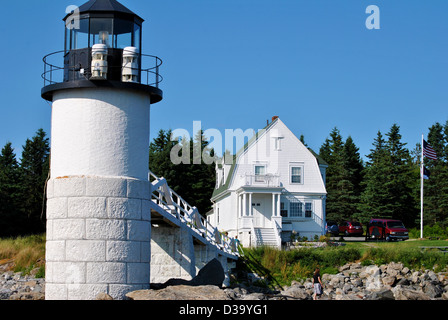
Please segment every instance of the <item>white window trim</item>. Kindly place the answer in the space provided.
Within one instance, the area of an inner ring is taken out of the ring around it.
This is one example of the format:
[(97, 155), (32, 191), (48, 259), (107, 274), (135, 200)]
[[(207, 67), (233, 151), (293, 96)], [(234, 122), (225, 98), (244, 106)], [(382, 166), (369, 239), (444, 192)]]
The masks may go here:
[[(304, 204), (303, 208), (304, 216), (305, 218), (311, 218), (313, 217), (314, 209), (313, 201), (305, 201)], [(311, 208), (310, 210), (311, 214), (309, 217), (306, 216), (306, 205), (309, 204)]]
[[(263, 163), (256, 163), (258, 164), (254, 164), (253, 168), (254, 176), (254, 182), (263, 183), (265, 183), (265, 179), (266, 173), (267, 165)], [(257, 176), (258, 176), (256, 171), (256, 167), (262, 167), (264, 168), (264, 172), (261, 176), (263, 177), (259, 180), (257, 180)]]
[[(303, 202), (299, 201), (289, 202), (289, 217), (294, 218), (303, 218), (304, 214), (303, 216), (304, 211), (303, 209), (304, 207)], [(297, 212), (299, 214), (297, 215), (293, 215), (293, 211), (295, 214), (295, 210), (293, 210), (293, 204), (298, 204), (300, 209), (302, 209)]]
[[(290, 164), (289, 169), (289, 183), (292, 185), (303, 185), (304, 183), (304, 165), (302, 164)], [(300, 182), (293, 182), (292, 179), (292, 168), (300, 168), (301, 173), (300, 176)]]

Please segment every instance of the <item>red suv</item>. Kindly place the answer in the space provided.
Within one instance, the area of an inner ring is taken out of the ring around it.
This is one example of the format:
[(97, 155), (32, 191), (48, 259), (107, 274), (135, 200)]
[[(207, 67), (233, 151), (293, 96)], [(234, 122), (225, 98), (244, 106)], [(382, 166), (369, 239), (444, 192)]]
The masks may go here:
[(360, 236), (363, 234), (363, 230), (362, 226), (359, 222), (351, 221), (345, 221), (339, 225), (339, 233), (341, 233), (345, 235), (346, 236)]
[(368, 238), (379, 239), (385, 239), (386, 241), (397, 240), (405, 240), (409, 239), (408, 231), (400, 220), (388, 219), (371, 219), (367, 226), (366, 237), (366, 241)]

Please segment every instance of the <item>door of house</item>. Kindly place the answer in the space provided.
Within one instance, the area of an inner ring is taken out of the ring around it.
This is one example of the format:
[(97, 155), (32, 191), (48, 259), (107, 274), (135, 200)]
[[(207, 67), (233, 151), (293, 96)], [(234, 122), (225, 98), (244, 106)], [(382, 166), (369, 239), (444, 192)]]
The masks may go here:
[(252, 200), (252, 209), (254, 220), (254, 227), (259, 228), (265, 228), (270, 226), (270, 212), (268, 212), (268, 208), (269, 208), (267, 201), (267, 197), (263, 197), (263, 195), (253, 195)]

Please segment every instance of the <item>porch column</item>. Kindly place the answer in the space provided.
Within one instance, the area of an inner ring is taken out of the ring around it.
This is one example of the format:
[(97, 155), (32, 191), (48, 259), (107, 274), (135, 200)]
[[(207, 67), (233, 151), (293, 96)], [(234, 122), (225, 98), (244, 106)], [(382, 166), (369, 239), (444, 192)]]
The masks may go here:
[(273, 193), (272, 196), (272, 216), (276, 216), (277, 215), (276, 212), (276, 207), (275, 202), (276, 194)]
[(278, 199), (277, 204), (277, 216), (280, 216), (280, 208), (281, 198), (281, 194), (277, 194), (278, 198), (277, 196)]
[(252, 200), (252, 193), (249, 193), (249, 216), (253, 216)]
[(246, 206), (246, 193), (243, 193), (243, 198), (242, 196), (243, 202), (242, 212), (243, 216), (246, 216), (247, 215)]

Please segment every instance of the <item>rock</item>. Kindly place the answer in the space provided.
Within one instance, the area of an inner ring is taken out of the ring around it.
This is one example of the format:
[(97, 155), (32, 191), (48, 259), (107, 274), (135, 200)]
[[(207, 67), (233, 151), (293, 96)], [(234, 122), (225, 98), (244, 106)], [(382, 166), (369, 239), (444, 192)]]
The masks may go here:
[(264, 294), (262, 293), (252, 293), (250, 294), (249, 294), (245, 296), (244, 296), (242, 300), (265, 300), (266, 298)]
[(169, 280), (162, 284), (156, 283), (151, 284), (151, 289), (162, 289), (171, 286), (183, 285), (196, 286), (212, 285), (221, 288), (225, 278), (224, 270), (220, 262), (215, 258), (202, 268), (198, 273), (192, 280), (178, 279), (174, 278)]
[(8, 289), (0, 289), (0, 300), (8, 300), (12, 293), (12, 291)]
[(416, 271), (413, 274), (412, 272), (411, 281), (414, 283), (418, 283), (419, 281), (420, 276), (420, 272)]
[(290, 287), (284, 291), (281, 292), (282, 295), (291, 297), (295, 299), (306, 300), (310, 299), (311, 298), (309, 294), (307, 293), (305, 288), (302, 288), (298, 286), (293, 286), (291, 287)]
[(114, 300), (111, 296), (105, 293), (101, 293), (97, 295), (95, 299), (96, 300)]
[(224, 283), (225, 275), (224, 270), (220, 262), (216, 258), (212, 260), (198, 272), (197, 276), (192, 280), (192, 285), (198, 286), (199, 285), (212, 285), (222, 287), (223, 281)]
[(337, 294), (335, 300), (363, 300), (361, 296), (356, 294)]
[(408, 279), (404, 278), (400, 279), (396, 284), (397, 285), (406, 286), (410, 285), (410, 281)]
[(231, 300), (228, 296), (225, 291), (216, 286), (211, 285), (199, 286), (179, 285), (177, 286), (170, 286), (163, 289), (157, 290), (154, 289), (134, 291), (127, 294), (125, 296), (132, 300)]
[(443, 293), (443, 289), (438, 285), (431, 282), (427, 282), (423, 288), (423, 292), (429, 297), (434, 299), (435, 298), (441, 297)]
[(381, 279), (384, 285), (388, 286), (392, 286), (395, 282), (396, 281), (396, 277), (395, 275), (391, 275), (389, 276), (385, 276), (385, 277)]
[(397, 276), (403, 269), (403, 265), (402, 263), (398, 263), (392, 262), (387, 265), (386, 272), (387, 273), (390, 275)]
[(389, 289), (384, 289), (376, 292), (372, 292), (367, 298), (369, 300), (395, 300), (395, 298), (393, 292)]
[(369, 275), (366, 280), (366, 289), (370, 291), (374, 291), (379, 290), (382, 288), (381, 275), (381, 270), (376, 266), (370, 266), (368, 267), (367, 267), (365, 272)]
[(424, 292), (411, 289), (409, 287), (397, 286), (392, 289), (393, 295), (394, 293), (395, 300), (430, 300), (430, 299)]

